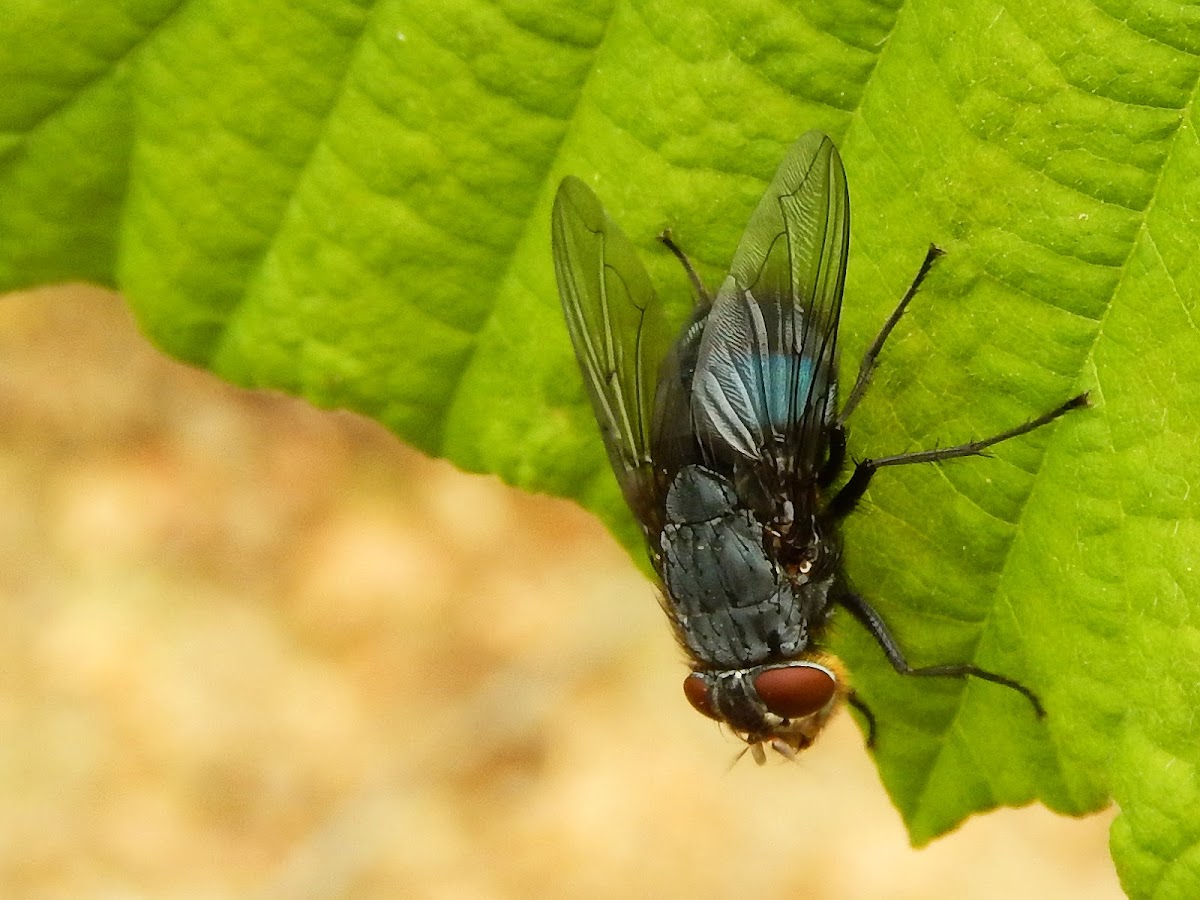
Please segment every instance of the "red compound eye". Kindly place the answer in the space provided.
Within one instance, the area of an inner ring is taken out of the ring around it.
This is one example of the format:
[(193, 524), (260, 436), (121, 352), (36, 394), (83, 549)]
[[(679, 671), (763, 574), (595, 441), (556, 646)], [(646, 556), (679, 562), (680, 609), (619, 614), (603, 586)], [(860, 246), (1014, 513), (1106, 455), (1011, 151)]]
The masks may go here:
[(754, 686), (761, 700), (768, 710), (778, 716), (789, 719), (803, 718), (818, 712), (827, 706), (834, 697), (837, 685), (833, 674), (822, 667), (811, 664), (794, 664), (765, 670), (754, 679)]
[(696, 672), (686, 676), (683, 686), (685, 695), (690, 704), (699, 712), (707, 717), (720, 720), (713, 706), (708, 685), (702, 676)]

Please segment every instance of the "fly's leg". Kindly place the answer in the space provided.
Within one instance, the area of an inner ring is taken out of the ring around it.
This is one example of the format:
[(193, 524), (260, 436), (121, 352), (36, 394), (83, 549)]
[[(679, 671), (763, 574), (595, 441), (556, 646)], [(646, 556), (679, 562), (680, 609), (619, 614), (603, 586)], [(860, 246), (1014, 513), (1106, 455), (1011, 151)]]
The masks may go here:
[(672, 239), (669, 229), (664, 231), (659, 236), (659, 240), (673, 253), (680, 262), (687, 273), (697, 297), (697, 305), (705, 307), (711, 306), (712, 299), (699, 276), (686, 255)]
[[(1038, 717), (1043, 719), (1045, 711), (1037, 695), (1031, 690), (1013, 679), (966, 663), (913, 668), (907, 661), (901, 649), (876, 610), (863, 597), (848, 591), (837, 601), (844, 607), (864, 626), (883, 650), (894, 669), (901, 675), (924, 677), (974, 677), (1017, 691), (1029, 701)], [(873, 737), (873, 716), (868, 719), (872, 726), (870, 733)]]
[(934, 263), (945, 252), (931, 243), (925, 258), (914, 280), (873, 341), (864, 354), (855, 383), (841, 412), (831, 430), (829, 455), (818, 476), (818, 483), (821, 488), (828, 488), (837, 478), (845, 461), (846, 438), (845, 422), (859, 403), (869, 383), (880, 353), (884, 344), (923, 282)]
[(1088, 392), (1083, 392), (1044, 414), (989, 438), (947, 448), (913, 452), (864, 460), (858, 463), (851, 477), (828, 504), (827, 513), (835, 520), (846, 516), (864, 494), (874, 473), (883, 467), (935, 462), (970, 456), (982, 456), (984, 450), (1009, 439), (1026, 434), (1044, 426), (1071, 411), (1089, 405)]
[(922, 284), (936, 260), (945, 253), (935, 245), (931, 244), (914, 280), (865, 353), (854, 385), (838, 418), (838, 426), (843, 425), (860, 401), (869, 383), (879, 355), (884, 344)]
[(847, 437), (845, 427), (839, 423), (832, 427), (829, 436), (829, 447), (826, 460), (818, 474), (818, 485), (823, 490), (831, 486), (836, 480), (840, 474), (845, 460), (845, 453), (847, 445)]
[(850, 691), (846, 698), (849, 705), (862, 714), (866, 721), (867, 725), (867, 736), (866, 745), (868, 749), (874, 748), (877, 733), (875, 716), (868, 706), (854, 691)]

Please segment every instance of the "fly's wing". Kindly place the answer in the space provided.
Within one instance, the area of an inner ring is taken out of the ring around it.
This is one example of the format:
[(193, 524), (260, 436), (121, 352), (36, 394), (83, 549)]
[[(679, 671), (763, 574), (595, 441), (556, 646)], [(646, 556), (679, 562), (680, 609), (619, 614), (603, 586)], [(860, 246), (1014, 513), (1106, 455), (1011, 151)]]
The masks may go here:
[(849, 199), (843, 164), (829, 137), (811, 131), (794, 143), (752, 216), (709, 315), (701, 341), (692, 386), (692, 413), (698, 438), (711, 456), (728, 458), (731, 453), (752, 463), (767, 463), (786, 489), (817, 475), (827, 452), (827, 434), (836, 406), (836, 341), (849, 244)]
[(567, 325), (613, 470), (630, 507), (646, 529), (652, 529), (658, 506), (650, 448), (650, 438), (657, 370), (672, 343), (668, 325), (647, 274), (628, 239), (607, 215), (591, 190), (579, 178), (566, 177), (558, 188), (552, 215), (552, 249), (560, 297)]

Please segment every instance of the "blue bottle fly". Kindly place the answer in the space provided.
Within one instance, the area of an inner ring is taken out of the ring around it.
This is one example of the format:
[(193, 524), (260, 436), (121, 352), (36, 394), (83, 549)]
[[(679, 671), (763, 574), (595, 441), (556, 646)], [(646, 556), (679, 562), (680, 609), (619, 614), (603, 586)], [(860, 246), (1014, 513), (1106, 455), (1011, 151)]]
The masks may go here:
[(1008, 677), (965, 663), (913, 668), (876, 610), (852, 588), (843, 570), (839, 528), (880, 468), (978, 455), (988, 447), (1038, 428), (1088, 402), (1083, 393), (1041, 416), (990, 438), (953, 447), (864, 459), (845, 478), (847, 419), (864, 393), (881, 348), (941, 251), (932, 246), (912, 285), (867, 351), (846, 403), (837, 410), (837, 338), (849, 242), (849, 197), (843, 164), (829, 137), (811, 131), (792, 146), (751, 218), (723, 284), (713, 298), (668, 234), (660, 238), (683, 264), (697, 293), (697, 308), (680, 333), (673, 332), (634, 248), (581, 180), (568, 176), (558, 189), (552, 217), (552, 249), (565, 319), (613, 470), (643, 533), (664, 593), (662, 605), (691, 664), (683, 692), (696, 710), (732, 728), (762, 762), (766, 745), (789, 757), (811, 744), (842, 698), (864, 713), (873, 744), (875, 721), (820, 643), (835, 607), (844, 608), (870, 632), (898, 673), (911, 676), (974, 677), (1020, 692), (1041, 717), (1040, 699), (1027, 687)]

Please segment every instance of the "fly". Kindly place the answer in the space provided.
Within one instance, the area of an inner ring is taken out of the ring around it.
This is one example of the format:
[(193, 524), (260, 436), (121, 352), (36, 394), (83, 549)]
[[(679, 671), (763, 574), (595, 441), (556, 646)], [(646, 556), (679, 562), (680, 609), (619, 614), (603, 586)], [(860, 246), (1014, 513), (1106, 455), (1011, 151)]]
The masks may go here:
[(683, 693), (697, 711), (730, 727), (762, 762), (767, 744), (788, 757), (811, 745), (841, 699), (861, 710), (868, 724), (868, 745), (874, 744), (875, 720), (820, 643), (835, 607), (844, 608), (869, 631), (897, 672), (907, 676), (978, 678), (1021, 693), (1039, 717), (1045, 714), (1037, 694), (1015, 679), (966, 663), (913, 668), (876, 609), (851, 586), (843, 570), (840, 523), (855, 508), (878, 469), (981, 455), (986, 448), (1032, 431), (1089, 402), (1085, 392), (1030, 421), (983, 440), (946, 448), (863, 459), (843, 482), (847, 442), (846, 422), (870, 381), (880, 350), (942, 251), (932, 245), (912, 284), (866, 352), (846, 403), (837, 411), (837, 337), (849, 242), (849, 199), (844, 168), (832, 141), (811, 131), (792, 146), (751, 218), (721, 288), (713, 298), (669, 233), (660, 238), (683, 264), (698, 297), (692, 316), (679, 333), (670, 329), (648, 276), (630, 243), (583, 181), (567, 176), (559, 186), (552, 217), (552, 246), (559, 292), (572, 343), (613, 470), (645, 537), (651, 561), (662, 585), (662, 605), (690, 662)]

